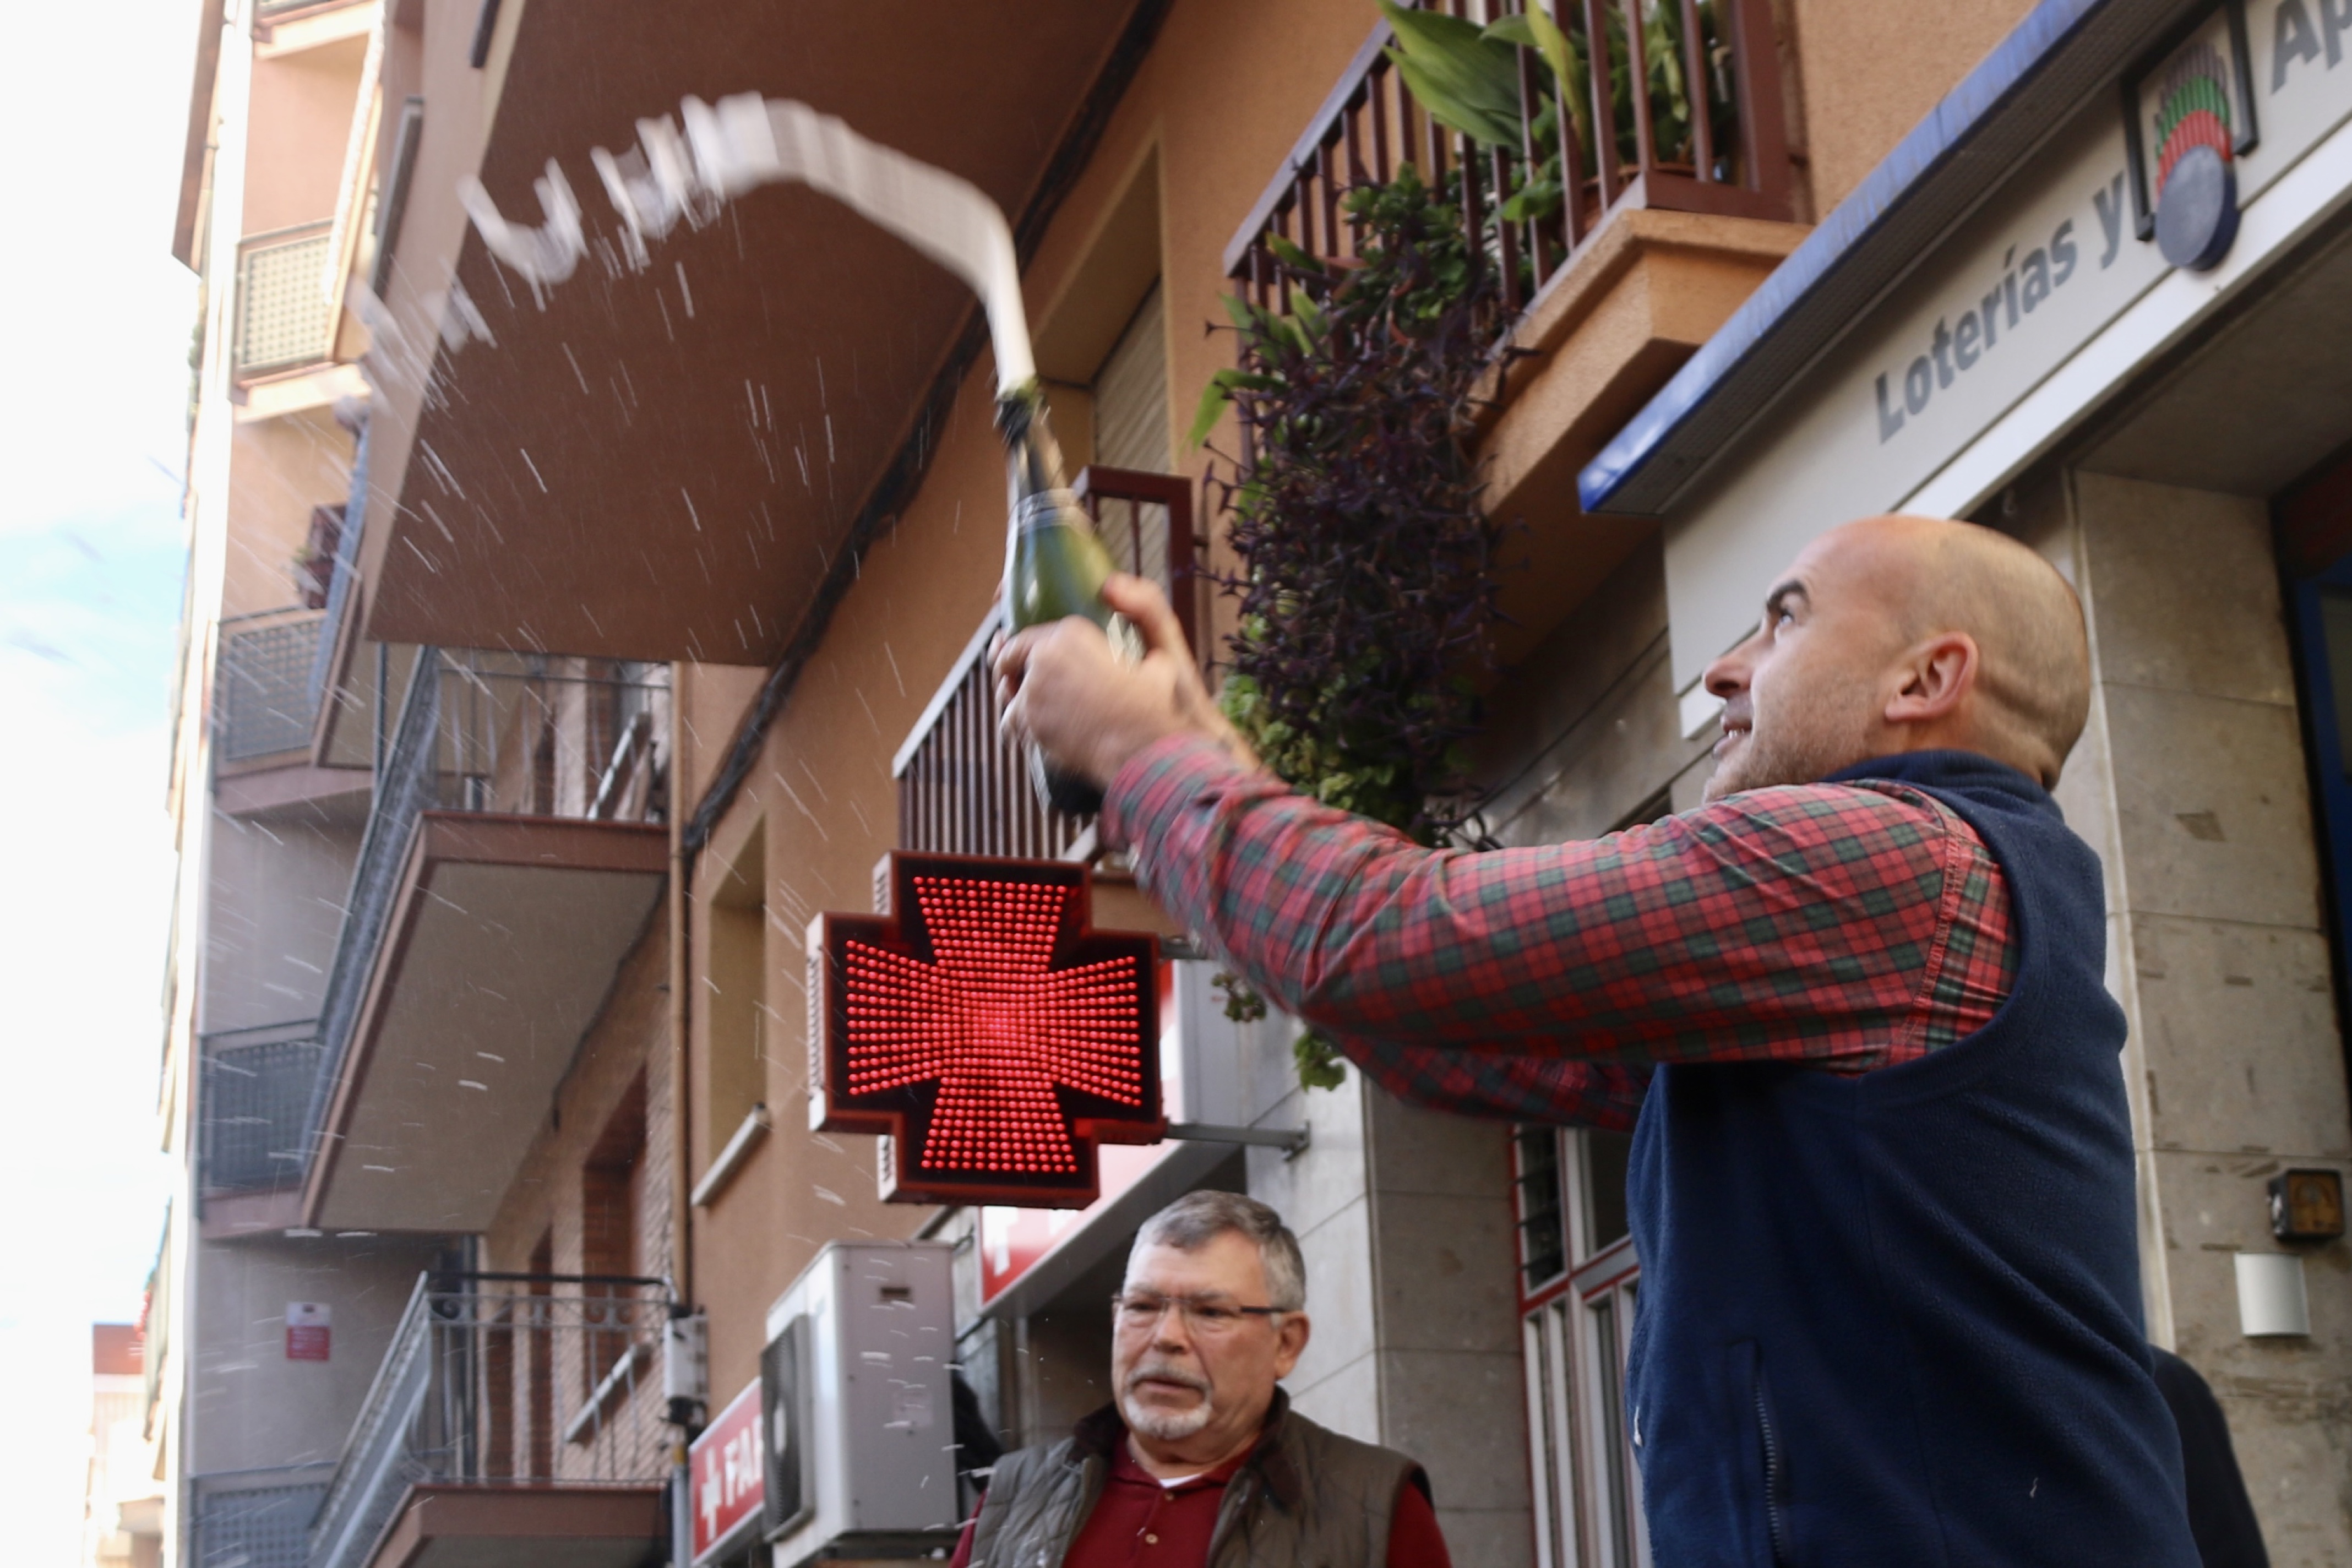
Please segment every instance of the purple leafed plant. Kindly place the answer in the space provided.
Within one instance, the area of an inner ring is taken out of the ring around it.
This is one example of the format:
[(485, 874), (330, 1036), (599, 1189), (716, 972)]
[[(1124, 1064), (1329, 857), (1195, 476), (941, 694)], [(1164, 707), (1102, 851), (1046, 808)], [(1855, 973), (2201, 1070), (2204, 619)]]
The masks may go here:
[[(1267, 242), (1290, 285), (1287, 314), (1228, 299), (1240, 345), (1237, 368), (1219, 373), (1204, 394), (1192, 437), (1197, 444), (1230, 405), (1240, 424), (1239, 451), (1211, 472), (1238, 566), (1213, 580), (1240, 603), (1220, 700), (1269, 768), (1297, 789), (1433, 845), (1462, 822), (1463, 746), (1480, 719), (1475, 676), (1486, 668), (1496, 610), (1498, 526), (1483, 514), (1470, 439), (1475, 389), (1506, 320), (1496, 305), (1492, 262), (1467, 245), (1454, 191), (1426, 184), (1409, 165), (1390, 184), (1359, 186), (1344, 203), (1361, 237), (1356, 259), (1325, 263), (1276, 237)], [(1331, 1088), (1342, 1079), (1332, 1047), (1310, 1032), (1296, 1047), (1302, 1083)]]
[(1358, 259), (1323, 263), (1278, 237), (1269, 242), (1292, 287), (1287, 315), (1229, 299), (1240, 341), (1239, 367), (1219, 373), (1202, 400), (1196, 441), (1230, 404), (1241, 423), (1240, 453), (1212, 474), (1238, 567), (1214, 580), (1240, 603), (1222, 700), (1271, 770), (1299, 789), (1433, 844), (1461, 819), (1443, 804), (1456, 792), (1479, 710), (1473, 677), (1486, 666), (1496, 610), (1498, 527), (1483, 514), (1469, 442), (1475, 390), (1503, 323), (1490, 267), (1465, 243), (1459, 205), (1407, 167), (1390, 184), (1359, 186), (1344, 204), (1363, 236)]

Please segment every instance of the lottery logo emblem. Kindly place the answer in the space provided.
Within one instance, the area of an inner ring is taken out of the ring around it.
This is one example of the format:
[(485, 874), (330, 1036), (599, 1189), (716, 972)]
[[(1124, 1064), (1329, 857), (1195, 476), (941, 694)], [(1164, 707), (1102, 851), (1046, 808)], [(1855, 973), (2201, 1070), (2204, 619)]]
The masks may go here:
[(2229, 70), (2221, 54), (2209, 43), (2199, 42), (2183, 50), (2166, 69), (2160, 81), (2153, 121), (2156, 147), (2156, 236), (2161, 255), (2173, 266), (2194, 270), (2207, 270), (2218, 264), (2233, 242), (2239, 225)]

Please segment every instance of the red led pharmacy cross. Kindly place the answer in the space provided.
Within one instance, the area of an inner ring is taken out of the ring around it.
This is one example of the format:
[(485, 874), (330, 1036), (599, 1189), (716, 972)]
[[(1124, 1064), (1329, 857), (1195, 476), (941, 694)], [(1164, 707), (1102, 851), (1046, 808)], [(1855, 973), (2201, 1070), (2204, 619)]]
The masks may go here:
[(823, 1130), (883, 1133), (894, 1140), (883, 1175), (890, 1201), (1084, 1207), (1098, 1195), (1094, 1146), (1100, 1142), (1150, 1143), (1163, 1136), (1158, 1051), (1157, 942), (1151, 934), (1090, 930), (1090, 873), (1077, 863), (894, 854), (888, 877), (892, 916), (820, 915), (810, 930), (811, 1026), (822, 1047), (813, 1053), (812, 1125)]

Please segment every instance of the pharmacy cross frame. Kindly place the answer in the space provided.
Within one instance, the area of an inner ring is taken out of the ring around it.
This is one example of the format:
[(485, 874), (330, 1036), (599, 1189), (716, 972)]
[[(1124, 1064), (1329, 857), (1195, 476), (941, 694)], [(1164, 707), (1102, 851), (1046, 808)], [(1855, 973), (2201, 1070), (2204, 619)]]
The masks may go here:
[(1153, 934), (1092, 930), (1090, 871), (1078, 863), (894, 853), (887, 870), (888, 914), (823, 914), (807, 934), (812, 1128), (887, 1135), (880, 1176), (887, 1201), (1084, 1208), (1100, 1194), (1095, 1151), (1099, 1142), (1155, 1143), (1170, 1132), (1160, 1105), (1159, 952)]

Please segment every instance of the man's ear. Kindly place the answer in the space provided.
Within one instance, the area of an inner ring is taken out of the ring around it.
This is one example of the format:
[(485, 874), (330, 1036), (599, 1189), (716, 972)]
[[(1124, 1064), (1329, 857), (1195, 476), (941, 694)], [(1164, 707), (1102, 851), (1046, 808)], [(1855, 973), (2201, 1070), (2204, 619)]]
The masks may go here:
[(1306, 1314), (1300, 1311), (1288, 1314), (1283, 1318), (1278, 1333), (1276, 1361), (1276, 1375), (1277, 1379), (1287, 1376), (1302, 1354), (1310, 1336), (1311, 1325)]
[(1887, 723), (1900, 725), (1934, 722), (1950, 717), (1973, 688), (1979, 668), (1979, 653), (1973, 637), (1963, 632), (1947, 632), (1923, 641), (1907, 650), (1898, 668), (1901, 683), (1887, 703), (1884, 716)]

